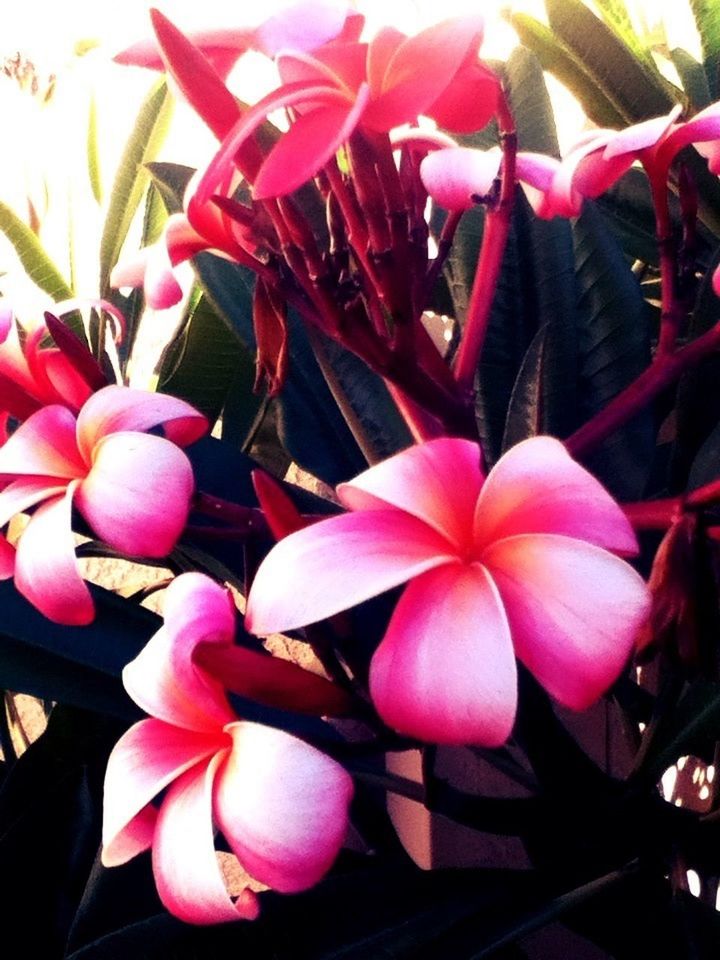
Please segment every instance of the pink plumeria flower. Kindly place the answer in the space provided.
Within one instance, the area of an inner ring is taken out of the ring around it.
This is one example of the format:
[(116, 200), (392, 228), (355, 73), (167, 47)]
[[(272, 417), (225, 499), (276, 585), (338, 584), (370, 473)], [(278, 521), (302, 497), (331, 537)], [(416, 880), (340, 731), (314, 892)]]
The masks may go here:
[[(25, 332), (21, 340), (12, 307), (6, 299), (0, 299), (0, 375), (1, 407), (17, 420), (22, 420), (46, 404), (61, 404), (77, 412), (93, 391), (107, 385), (107, 380), (101, 368), (88, 349), (58, 318), (68, 313), (85, 308), (91, 308), (108, 313), (123, 327), (124, 319), (121, 313), (108, 301), (73, 299), (54, 304), (52, 314), (48, 313), (46, 322), (39, 322)], [(46, 341), (49, 335), (58, 338), (56, 345), (47, 345)]]
[[(314, 747), (282, 731), (239, 719), (230, 706), (220, 683), (198, 666), (193, 656), (199, 645), (231, 649), (235, 637), (235, 612), (228, 592), (200, 573), (188, 573), (174, 580), (165, 595), (164, 624), (135, 660), (125, 667), (122, 678), (129, 695), (151, 717), (133, 725), (115, 746), (108, 763), (105, 785), (102, 861), (107, 867), (121, 864), (150, 847), (157, 890), (166, 908), (187, 923), (210, 923), (255, 918), (260, 910), (256, 894), (247, 887), (234, 902), (225, 887), (214, 849), (214, 830), (220, 830), (250, 877), (282, 893), (298, 892), (316, 884), (332, 865), (346, 834), (353, 780), (341, 766)], [(162, 793), (158, 806), (151, 802)]]
[(500, 745), (510, 736), (516, 712), (517, 684), (515, 654), (555, 699), (576, 710), (588, 707), (617, 679), (632, 652), (635, 636), (649, 609), (648, 587), (631, 566), (614, 554), (635, 554), (638, 544), (625, 514), (598, 481), (571, 459), (561, 442), (547, 436), (525, 440), (507, 452), (485, 478), (478, 444), (467, 440), (442, 438), (405, 450), (338, 488), (338, 497), (350, 512), (323, 521), (280, 540), (261, 565), (249, 596), (246, 625), (258, 635), (293, 629), (323, 619), (409, 580), (370, 666), (370, 694), (383, 720), (399, 732), (435, 743)]
[[(421, 178), (429, 196), (438, 204), (448, 210), (461, 211), (469, 209), (477, 203), (479, 198), (489, 195), (500, 172), (502, 153), (497, 147), (485, 151), (466, 147), (453, 146), (435, 150), (423, 159), (420, 166)], [(546, 211), (546, 198), (561, 162), (554, 158), (541, 154), (519, 152), (516, 159), (516, 174), (535, 212), (540, 216), (544, 216)]]
[[(209, 62), (221, 77), (226, 78), (238, 59), (251, 49), (273, 58), (281, 49), (312, 50), (338, 37), (351, 22), (353, 29), (362, 27), (362, 18), (351, 11), (348, 5), (334, 0), (302, 0), (288, 5), (254, 27), (240, 26), (225, 26), (187, 33), (187, 37)], [(135, 43), (115, 56), (114, 60), (120, 64), (140, 66), (156, 70), (165, 70), (165, 62), (156, 39), (152, 38)]]
[[(129, 556), (162, 557), (170, 552), (186, 524), (194, 484), (192, 466), (180, 447), (198, 439), (207, 429), (207, 420), (184, 401), (168, 396), (112, 385), (93, 394), (76, 415), (63, 405), (45, 406), (29, 417), (0, 448), (0, 476), (7, 484), (0, 494), (0, 527), (17, 514), (38, 506), (20, 537), (14, 562), (8, 546), (3, 544), (0, 577), (14, 576), (16, 588), (49, 619), (65, 624), (86, 624), (94, 618), (94, 607), (91, 595), (77, 568), (71, 522), (72, 508), (77, 508), (97, 536), (118, 551)], [(143, 432), (163, 425), (165, 438)]]
[(254, 199), (265, 199), (287, 194), (309, 180), (330, 160), (358, 126), (375, 133), (385, 133), (402, 124), (415, 121), (420, 114), (429, 116), (455, 133), (466, 132), (484, 127), (496, 109), (498, 80), (477, 58), (484, 26), (482, 17), (471, 16), (443, 21), (410, 38), (391, 28), (382, 29), (369, 43), (354, 42), (330, 44), (309, 53), (282, 51), (277, 60), (283, 84), (243, 115), (228, 134), (198, 187), (198, 197), (204, 203), (211, 197), (240, 150), (269, 114), (279, 109), (292, 109), (296, 114), (289, 131), (280, 138), (252, 179)]

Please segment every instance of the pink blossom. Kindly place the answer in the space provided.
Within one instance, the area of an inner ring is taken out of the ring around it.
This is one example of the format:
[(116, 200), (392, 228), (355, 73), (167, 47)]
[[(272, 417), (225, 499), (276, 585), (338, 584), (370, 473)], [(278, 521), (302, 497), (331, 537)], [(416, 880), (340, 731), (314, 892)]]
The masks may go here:
[(295, 121), (272, 149), (252, 180), (254, 199), (270, 198), (289, 193), (313, 177), (332, 157), (358, 126), (375, 133), (386, 133), (398, 125), (414, 121), (420, 114), (429, 116), (455, 133), (466, 132), (484, 127), (494, 112), (497, 99), (498, 80), (476, 57), (482, 38), (484, 20), (476, 15), (441, 22), (410, 38), (391, 28), (382, 29), (369, 43), (351, 42), (325, 45), (310, 53), (286, 50), (277, 59), (283, 84), (246, 112), (228, 133), (197, 190), (200, 201), (208, 200), (248, 139), (274, 110), (293, 108)]
[(511, 448), (485, 478), (476, 442), (442, 438), (405, 450), (337, 489), (347, 512), (291, 534), (272, 549), (260, 568), (248, 598), (247, 627), (258, 634), (289, 630), (321, 620), (409, 580), (370, 666), (370, 693), (385, 723), (403, 733), (437, 743), (499, 745), (509, 737), (515, 717), (517, 693), (515, 654), (555, 698), (571, 708), (584, 709), (609, 688), (625, 665), (649, 606), (647, 586), (632, 567), (616, 555), (636, 553), (636, 539), (624, 513), (595, 479), (571, 459), (560, 441), (538, 436)]
[[(137, 658), (125, 667), (122, 678), (129, 694), (150, 716), (131, 727), (115, 746), (108, 763), (105, 785), (102, 861), (107, 867), (121, 864), (150, 847), (157, 890), (167, 909), (189, 923), (211, 923), (256, 917), (260, 908), (255, 893), (247, 887), (233, 903), (225, 887), (214, 850), (213, 833), (219, 828), (250, 877), (280, 892), (297, 892), (316, 884), (331, 866), (345, 837), (352, 782), (346, 771), (319, 750), (285, 732), (239, 719), (230, 706), (220, 683), (199, 667), (193, 655), (199, 646), (232, 650), (235, 630), (234, 608), (227, 592), (202, 574), (188, 573), (174, 580), (165, 596), (165, 622)], [(157, 807), (151, 801), (163, 793)]]
[[(339, 36), (349, 20), (357, 23), (361, 18), (350, 10), (348, 5), (331, 0), (303, 0), (288, 5), (254, 27), (238, 26), (225, 26), (188, 33), (187, 37), (209, 62), (221, 77), (226, 77), (239, 58), (249, 50), (256, 50), (271, 58), (282, 49), (311, 50)], [(139, 41), (113, 57), (120, 64), (140, 66), (156, 70), (165, 70), (165, 62), (155, 38)]]
[[(76, 566), (70, 512), (75, 506), (97, 536), (118, 551), (131, 556), (160, 557), (168, 555), (186, 524), (194, 482), (191, 464), (179, 447), (195, 440), (207, 430), (206, 419), (185, 402), (168, 396), (112, 385), (93, 393), (76, 416), (66, 406), (48, 405), (33, 413), (0, 448), (0, 477), (7, 483), (0, 495), (0, 527), (15, 515), (38, 506), (20, 537), (15, 560), (4, 540), (0, 576), (14, 576), (16, 588), (48, 618), (63, 624), (87, 624), (95, 615), (91, 595)], [(149, 435), (144, 431), (163, 425), (165, 437)]]
[[(20, 337), (12, 308), (6, 300), (0, 299), (0, 386), (2, 390), (2, 408), (17, 420), (22, 420), (46, 404), (61, 404), (77, 412), (94, 390), (108, 383), (102, 371), (83, 343), (69, 329), (62, 327), (57, 317), (89, 306), (110, 313), (118, 322), (125, 323), (121, 313), (106, 301), (71, 300), (55, 304), (47, 322), (37, 323)], [(50, 334), (47, 324), (52, 321), (55, 331), (65, 331), (64, 339), (72, 342), (72, 352), (67, 343), (48, 345), (46, 341)]]

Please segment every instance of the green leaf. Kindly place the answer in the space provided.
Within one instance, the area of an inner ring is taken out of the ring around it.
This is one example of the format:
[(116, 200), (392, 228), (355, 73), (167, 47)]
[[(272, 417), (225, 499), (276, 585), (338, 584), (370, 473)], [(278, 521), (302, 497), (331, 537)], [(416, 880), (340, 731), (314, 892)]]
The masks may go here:
[(212, 307), (205, 296), (201, 295), (198, 301), (189, 312), (176, 338), (166, 349), (159, 371), (158, 390), (186, 400), (208, 417), (209, 423), (214, 424), (221, 412), (242, 356), (248, 357), (248, 351)]
[(528, 349), (517, 377), (509, 402), (502, 447), (503, 452), (515, 444), (527, 438), (544, 432), (543, 373), (545, 366), (546, 346), (549, 328), (545, 326), (539, 330)]
[[(720, 397), (717, 390), (720, 374), (720, 356), (713, 352), (683, 375), (678, 385), (676, 400), (677, 427), (672, 457), (673, 490), (692, 489), (717, 478), (720, 474), (718, 455), (720, 455)], [(718, 322), (718, 299), (712, 287), (712, 275), (720, 265), (720, 249), (709, 268), (700, 286), (689, 324), (689, 337), (694, 339), (710, 330)]]
[[(675, 99), (669, 93), (669, 85), (656, 68), (637, 58), (613, 30), (604, 23), (580, 0), (545, 0), (550, 28), (560, 41), (568, 47), (598, 88), (620, 114), (625, 123), (634, 123), (666, 113), (672, 108)], [(579, 95), (583, 105), (587, 107), (579, 91), (574, 91)]]
[(675, 48), (670, 53), (670, 57), (677, 71), (683, 87), (693, 111), (697, 112), (710, 105), (712, 98), (707, 75), (702, 64), (697, 61), (686, 51), (680, 48)]
[[(588, 418), (601, 409), (646, 368), (650, 360), (648, 309), (637, 281), (627, 264), (619, 247), (593, 204), (587, 201), (582, 213), (573, 227), (580, 316), (578, 347), (580, 363), (582, 413)], [(645, 410), (623, 428), (615, 432), (589, 461), (592, 470), (621, 499), (638, 499), (642, 494), (652, 466), (655, 432), (652, 411)]]
[(4, 612), (0, 629), (0, 688), (29, 693), (44, 699), (70, 703), (125, 717), (136, 715), (135, 709), (123, 691), (120, 676), (123, 666), (135, 657), (159, 625), (159, 618), (150, 612), (97, 587), (91, 587), (96, 606), (96, 618), (90, 625), (81, 627), (62, 626), (49, 621), (21, 596), (10, 580), (0, 583), (0, 603)]
[(655, 214), (646, 173), (642, 169), (633, 168), (595, 201), (607, 224), (629, 258), (654, 266), (659, 266), (659, 253), (655, 230)]
[(559, 148), (553, 106), (546, 86), (541, 63), (537, 56), (520, 45), (511, 54), (505, 66), (503, 78), (516, 122), (519, 149), (546, 154), (559, 157)]
[(720, 91), (720, 7), (715, 0), (690, 0), (690, 5), (700, 37), (705, 68), (713, 101), (717, 98)]
[(183, 198), (188, 183), (195, 172), (193, 168), (183, 165), (164, 162), (149, 162), (146, 166), (152, 178), (153, 182), (163, 199), (169, 214), (183, 212)]
[(556, 37), (550, 28), (526, 14), (516, 13), (509, 16), (510, 21), (517, 32), (521, 42), (535, 53), (544, 69), (552, 73), (578, 98), (588, 116), (600, 126), (616, 128), (624, 125), (623, 116), (618, 107), (598, 86), (585, 68), (582, 61), (574, 55), (572, 51)]
[(94, 97), (90, 98), (87, 139), (87, 164), (89, 181), (94, 198), (98, 204), (102, 203), (102, 181), (100, 167), (97, 122), (97, 105)]
[(14, 212), (10, 207), (0, 201), (0, 228), (13, 246), (28, 277), (39, 287), (46, 292), (56, 301), (72, 298), (73, 292), (60, 271), (47, 253), (36, 235)]
[(167, 89), (166, 83), (163, 78), (155, 84), (143, 103), (119, 163), (118, 171), (113, 184), (110, 202), (102, 234), (100, 248), (100, 268), (99, 285), (102, 297), (108, 294), (110, 272), (118, 260), (129, 229), (148, 184), (150, 175), (145, 165), (154, 159), (168, 129), (172, 108), (172, 99)]
[(613, 29), (617, 36), (637, 58), (653, 66), (652, 54), (635, 31), (624, 0), (596, 0), (596, 6), (602, 18), (609, 27)]
[(667, 710), (654, 727), (651, 745), (643, 754), (635, 775), (650, 784), (658, 783), (664, 772), (682, 756), (692, 754), (700, 756), (707, 755), (709, 750), (720, 737), (720, 684), (702, 679), (698, 679), (688, 686), (672, 710)]

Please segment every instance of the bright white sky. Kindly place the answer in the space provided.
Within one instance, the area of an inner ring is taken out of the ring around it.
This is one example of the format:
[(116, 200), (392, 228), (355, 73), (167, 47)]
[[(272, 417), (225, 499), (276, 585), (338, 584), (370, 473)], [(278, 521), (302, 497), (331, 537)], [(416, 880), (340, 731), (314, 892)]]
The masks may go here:
[[(79, 250), (79, 262), (89, 270), (85, 279), (81, 278), (81, 294), (94, 295), (94, 259), (100, 230), (100, 212), (94, 208), (84, 172), (86, 165), (85, 147), (90, 90), (96, 91), (103, 154), (101, 168), (107, 188), (142, 96), (155, 78), (145, 70), (118, 67), (109, 61), (112, 53), (149, 34), (148, 6), (156, 5), (184, 30), (228, 23), (241, 15), (245, 24), (266, 17), (287, 0), (265, 0), (255, 3), (239, 0), (124, 0), (111, 4), (90, 0), (0, 0), (5, 8), (0, 23), (0, 62), (18, 52), (33, 61), (41, 78), (55, 72), (60, 78), (50, 108), (44, 108), (0, 75), (0, 110), (5, 131), (13, 131), (13, 148), (0, 151), (0, 198), (23, 215), (28, 194), (42, 210), (45, 183), (49, 188), (50, 203), (43, 227), (43, 239), (62, 269), (67, 269), (68, 207), (84, 222), (77, 239), (87, 241), (87, 254)], [(371, 26), (390, 21), (410, 33), (441, 18), (478, 9), (479, 0), (357, 0), (356, 5), (366, 13)], [(164, 158), (199, 166), (210, 155), (215, 141), (182, 105), (163, 153)], [(651, 26), (662, 14), (674, 44), (698, 55), (698, 44), (684, 0), (629, 0), (634, 7), (652, 10), (645, 15)], [(514, 43), (514, 31), (497, 16), (500, 9), (511, 5), (543, 18), (543, 0), (483, 0), (488, 22), (483, 54), (492, 57), (505, 57)], [(562, 139), (571, 139), (583, 123), (582, 113), (566, 96), (558, 113), (563, 122)], [(259, 82), (250, 61), (233, 75), (235, 91), (249, 100), (253, 96), (248, 86)], [(81, 59), (73, 53), (78, 40), (97, 39), (99, 46)], [(12, 294), (8, 280), (1, 280), (0, 289)], [(0, 271), (6, 269), (1, 240)], [(72, 182), (74, 191), (68, 201), (68, 185)]]

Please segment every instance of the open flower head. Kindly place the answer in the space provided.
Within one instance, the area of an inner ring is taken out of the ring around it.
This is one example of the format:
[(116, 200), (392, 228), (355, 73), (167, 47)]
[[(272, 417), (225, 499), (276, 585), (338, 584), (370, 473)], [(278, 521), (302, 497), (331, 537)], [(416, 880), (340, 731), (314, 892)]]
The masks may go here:
[(248, 887), (234, 901), (227, 892), (214, 849), (214, 829), (220, 830), (248, 874), (260, 883), (287, 894), (315, 885), (331, 866), (345, 837), (353, 781), (340, 765), (315, 748), (285, 732), (237, 718), (220, 683), (198, 666), (193, 657), (199, 644), (232, 648), (236, 616), (228, 593), (204, 575), (190, 572), (174, 580), (166, 593), (164, 625), (122, 673), (128, 694), (151, 716), (132, 726), (116, 745), (108, 762), (105, 784), (102, 861), (107, 866), (119, 865), (151, 847), (155, 881), (162, 901), (172, 913), (189, 923), (214, 923), (258, 916), (258, 896)]
[[(76, 415), (63, 405), (48, 405), (29, 416), (0, 449), (0, 477), (6, 484), (0, 495), (0, 525), (5, 525), (15, 514), (37, 507), (20, 537), (15, 558), (4, 540), (0, 576), (14, 576), (17, 589), (47, 617), (62, 624), (87, 624), (95, 615), (91, 595), (77, 568), (71, 522), (72, 507), (77, 508), (97, 536), (118, 551), (129, 556), (162, 557), (170, 552), (186, 524), (194, 483), (192, 466), (180, 447), (198, 439), (208, 427), (205, 418), (185, 402), (169, 396), (112, 385), (93, 394)], [(150, 435), (145, 432), (162, 425), (165, 437)]]
[(296, 628), (323, 619), (409, 580), (370, 666), (370, 693), (385, 723), (403, 733), (438, 743), (499, 745), (507, 739), (514, 723), (517, 697), (516, 655), (558, 701), (576, 710), (588, 707), (616, 680), (628, 659), (649, 604), (647, 587), (641, 577), (620, 557), (637, 551), (635, 536), (623, 512), (597, 480), (572, 460), (559, 440), (537, 436), (510, 449), (485, 478), (477, 443), (446, 437), (407, 449), (339, 487), (338, 494), (348, 513), (327, 519), (289, 536), (276, 545), (261, 566), (250, 593), (246, 624), (259, 635)]

